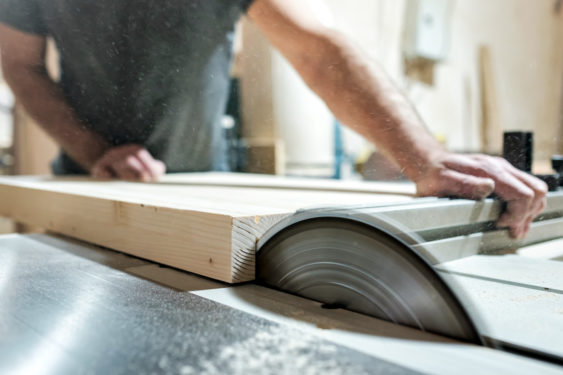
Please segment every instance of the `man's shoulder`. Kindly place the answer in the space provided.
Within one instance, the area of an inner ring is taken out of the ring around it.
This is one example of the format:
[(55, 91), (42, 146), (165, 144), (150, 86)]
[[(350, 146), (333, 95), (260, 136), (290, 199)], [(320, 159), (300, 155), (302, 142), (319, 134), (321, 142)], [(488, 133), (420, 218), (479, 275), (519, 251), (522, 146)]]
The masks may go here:
[(44, 35), (49, 34), (44, 20), (44, 16), (42, 11), (42, 7), (46, 2), (39, 0), (0, 0), (0, 22), (24, 32), (40, 35)]

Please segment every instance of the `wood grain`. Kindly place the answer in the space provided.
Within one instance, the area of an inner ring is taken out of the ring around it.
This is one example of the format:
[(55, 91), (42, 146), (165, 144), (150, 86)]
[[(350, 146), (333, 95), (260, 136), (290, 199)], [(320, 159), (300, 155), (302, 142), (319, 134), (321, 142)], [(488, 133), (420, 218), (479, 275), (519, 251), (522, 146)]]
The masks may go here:
[[(287, 181), (273, 177), (222, 174), (190, 174), (165, 177), (163, 183), (149, 184), (115, 181), (98, 181), (86, 178), (20, 177), (0, 177), (0, 214), (24, 223), (34, 225), (75, 238), (222, 281), (233, 283), (254, 280), (254, 260), (257, 240), (276, 223), (299, 209), (314, 206), (329, 206), (351, 204), (376, 204), (410, 200), (413, 196), (392, 193), (393, 185), (360, 184), (354, 192), (354, 187), (328, 181)], [(339, 186), (345, 187), (346, 192), (338, 191)], [(383, 193), (375, 195), (378, 187)], [(315, 183), (319, 184), (319, 190), (314, 189)]]

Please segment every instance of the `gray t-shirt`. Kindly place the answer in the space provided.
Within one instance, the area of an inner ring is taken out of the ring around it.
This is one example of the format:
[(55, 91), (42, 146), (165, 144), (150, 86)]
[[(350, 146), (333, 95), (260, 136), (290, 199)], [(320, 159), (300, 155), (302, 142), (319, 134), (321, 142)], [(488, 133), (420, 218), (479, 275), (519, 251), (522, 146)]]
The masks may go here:
[[(144, 145), (153, 156), (164, 161), (171, 172), (212, 170), (218, 168), (221, 145), (220, 119), (224, 113), (228, 91), (234, 25), (253, 0), (0, 0), (0, 21), (25, 32), (53, 37), (59, 50), (62, 74), (60, 83), (66, 99), (84, 124), (103, 136), (115, 145), (135, 143)], [(56, 173), (80, 173), (80, 169), (63, 153), (53, 165)]]

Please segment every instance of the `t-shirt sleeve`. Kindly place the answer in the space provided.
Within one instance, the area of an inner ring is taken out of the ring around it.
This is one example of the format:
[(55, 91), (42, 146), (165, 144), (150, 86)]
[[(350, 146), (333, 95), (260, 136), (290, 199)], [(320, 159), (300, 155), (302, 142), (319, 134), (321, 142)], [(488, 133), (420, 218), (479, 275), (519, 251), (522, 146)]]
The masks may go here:
[(250, 6), (254, 1), (255, 0), (240, 0), (241, 6), (243, 12), (246, 12)]
[(24, 32), (40, 35), (46, 35), (48, 32), (47, 28), (45, 24), (39, 3), (41, 0), (0, 0), (0, 22)]

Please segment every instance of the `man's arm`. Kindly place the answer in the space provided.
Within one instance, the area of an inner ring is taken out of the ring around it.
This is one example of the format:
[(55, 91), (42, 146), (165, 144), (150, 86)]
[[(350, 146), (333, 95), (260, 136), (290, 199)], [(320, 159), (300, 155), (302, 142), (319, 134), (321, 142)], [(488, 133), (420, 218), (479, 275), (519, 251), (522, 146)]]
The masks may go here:
[(300, 0), (256, 0), (249, 10), (249, 16), (273, 44), (289, 61), (312, 90), (323, 99), (335, 116), (375, 144), (381, 151), (400, 165), (407, 176), (415, 182), (420, 195), (457, 196), (474, 199), (484, 198), (494, 191), (509, 204), (506, 211), (497, 225), (510, 228), (512, 236), (522, 237), (528, 232), (530, 223), (544, 209), (547, 187), (543, 182), (517, 170), (504, 160), (483, 155), (460, 155), (449, 153), (430, 135), (414, 108), (398, 90), (380, 67), (369, 59), (344, 36), (321, 25)]
[(46, 39), (42, 36), (22, 32), (0, 23), (0, 56), (4, 76), (18, 100), (38, 123), (85, 171), (92, 171), (98, 177), (116, 177), (131, 179), (153, 180), (163, 173), (165, 168), (161, 162), (154, 160), (141, 146), (131, 145), (110, 149), (111, 145), (100, 136), (83, 125), (77, 118), (73, 110), (67, 103), (59, 87), (48, 75), (45, 64)]
[(46, 41), (45, 37), (21, 32), (7, 26), (0, 24), (0, 49), (3, 75), (18, 99), (29, 113), (55, 140), (66, 152), (87, 171), (97, 159), (109, 146), (104, 140), (84, 127), (76, 118), (72, 110), (66, 103), (58, 86), (48, 75), (45, 64)]

